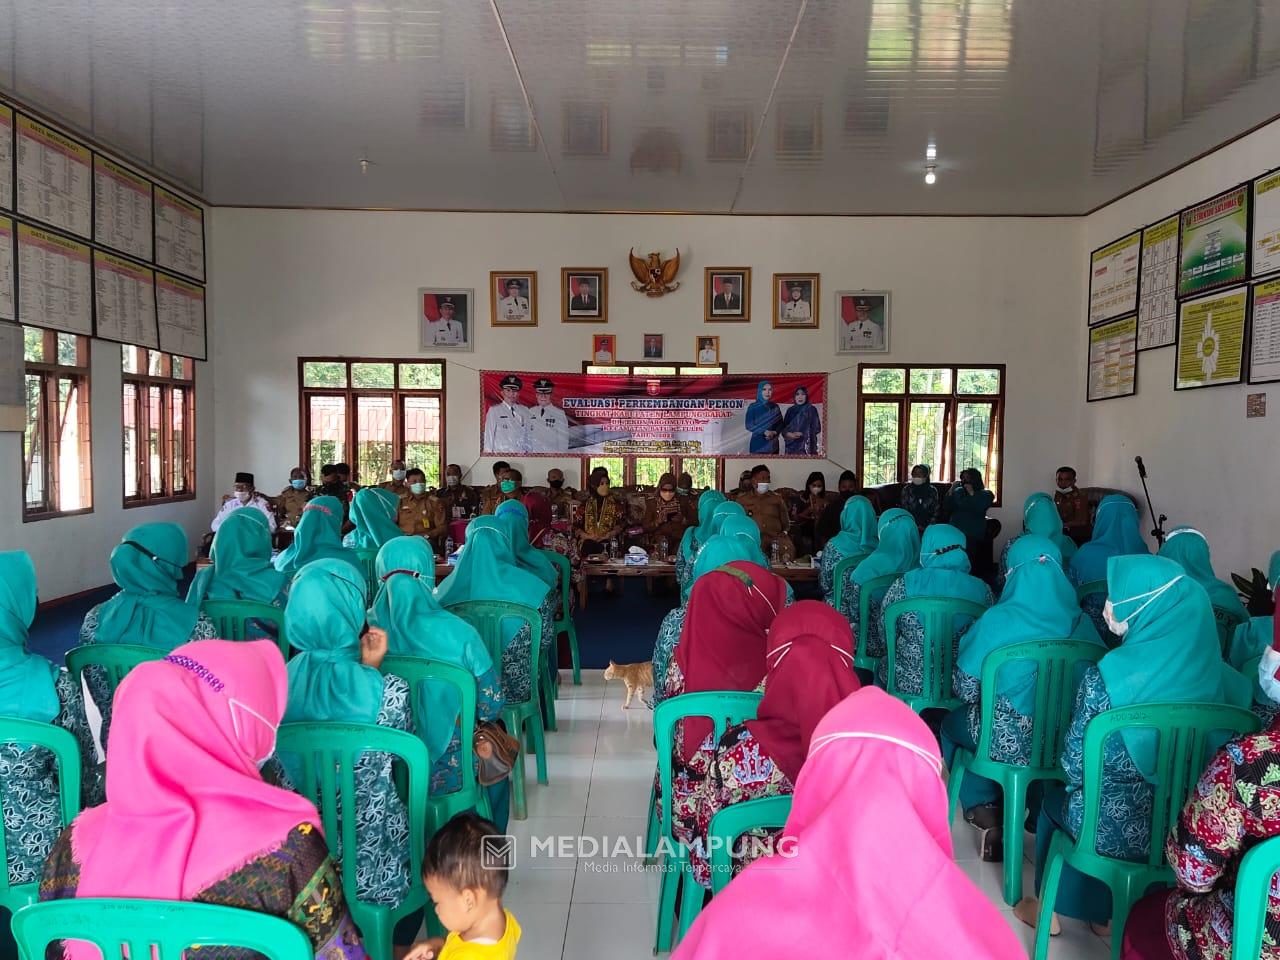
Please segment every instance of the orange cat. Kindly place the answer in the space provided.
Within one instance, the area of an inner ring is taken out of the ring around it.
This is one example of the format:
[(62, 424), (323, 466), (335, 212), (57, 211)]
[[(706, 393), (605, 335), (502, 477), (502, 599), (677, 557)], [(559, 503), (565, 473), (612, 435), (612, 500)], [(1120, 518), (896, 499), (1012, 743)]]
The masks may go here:
[(628, 664), (618, 664), (611, 660), (603, 674), (604, 680), (622, 679), (626, 687), (626, 698), (621, 708), (628, 709), (634, 695), (638, 695), (641, 703), (651, 708), (652, 704), (645, 701), (643, 693), (646, 688), (652, 689), (652, 661)]

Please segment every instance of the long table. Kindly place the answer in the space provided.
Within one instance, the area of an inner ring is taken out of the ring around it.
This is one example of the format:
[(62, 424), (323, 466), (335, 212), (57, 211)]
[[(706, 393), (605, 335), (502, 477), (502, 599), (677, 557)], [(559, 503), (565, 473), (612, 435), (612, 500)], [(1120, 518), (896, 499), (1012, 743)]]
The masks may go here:
[[(600, 562), (583, 562), (581, 568), (583, 575), (579, 592), (579, 607), (585, 609), (587, 602), (587, 584), (591, 578), (618, 577), (643, 577), (650, 583), (655, 579), (675, 576), (675, 563), (653, 562), (641, 565), (626, 565), (620, 561), (604, 561)], [(772, 572), (789, 582), (817, 581), (819, 577), (819, 570), (809, 564), (777, 564), (772, 566)]]

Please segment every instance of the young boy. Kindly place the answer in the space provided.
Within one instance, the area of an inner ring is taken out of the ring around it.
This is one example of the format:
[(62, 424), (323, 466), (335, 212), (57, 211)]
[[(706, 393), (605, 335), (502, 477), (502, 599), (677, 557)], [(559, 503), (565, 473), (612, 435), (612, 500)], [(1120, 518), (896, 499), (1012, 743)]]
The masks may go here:
[(437, 938), (414, 944), (403, 960), (514, 960), (521, 932), (515, 917), (503, 907), (501, 897), (507, 883), (508, 869), (505, 862), (490, 864), (488, 855), (481, 856), (486, 837), (501, 838), (498, 828), (491, 822), (471, 812), (456, 815), (433, 836), (426, 849), (423, 864), (423, 880), (439, 921), (450, 932), (444, 940)]

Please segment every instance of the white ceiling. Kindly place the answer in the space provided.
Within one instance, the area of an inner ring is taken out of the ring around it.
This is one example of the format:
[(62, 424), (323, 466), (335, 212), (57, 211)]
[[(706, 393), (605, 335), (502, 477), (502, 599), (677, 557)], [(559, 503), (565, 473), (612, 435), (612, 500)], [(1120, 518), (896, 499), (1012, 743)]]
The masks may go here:
[[(434, 0), (0, 0), (0, 88), (192, 188), (214, 204), (501, 210), (667, 210), (748, 213), (1081, 214), (1272, 117), (1280, 100), (1280, 0)], [(938, 183), (923, 185), (926, 145), (938, 145)]]

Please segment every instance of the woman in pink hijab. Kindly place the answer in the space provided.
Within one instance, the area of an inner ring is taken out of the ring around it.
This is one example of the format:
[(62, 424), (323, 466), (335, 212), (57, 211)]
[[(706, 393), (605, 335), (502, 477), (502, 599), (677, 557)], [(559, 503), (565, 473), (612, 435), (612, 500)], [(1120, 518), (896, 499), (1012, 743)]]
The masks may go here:
[[(181, 645), (163, 659), (136, 666), (118, 688), (107, 755), (106, 803), (82, 812), (60, 836), (46, 862), (40, 889), (41, 900), (89, 897), (184, 900), (236, 907), (281, 917), (304, 929), (317, 956), (332, 960), (367, 960), (324, 840), (317, 810), (303, 797), (264, 783), (258, 769), (275, 751), (276, 730), (285, 709), (287, 690), (286, 666), (274, 642), (206, 640)], [(97, 959), (99, 950), (84, 943), (68, 942), (63, 947), (68, 960)]]
[(1024, 960), (1026, 953), (1001, 912), (984, 896), (953, 861), (941, 757), (934, 736), (912, 710), (882, 690), (868, 687), (855, 692), (833, 708), (817, 726), (795, 789), (792, 811), (776, 854), (753, 863), (712, 900), (675, 952), (672, 960), (739, 960), (744, 956), (855, 956), (863, 960), (930, 960), (943, 957), (992, 960)]

